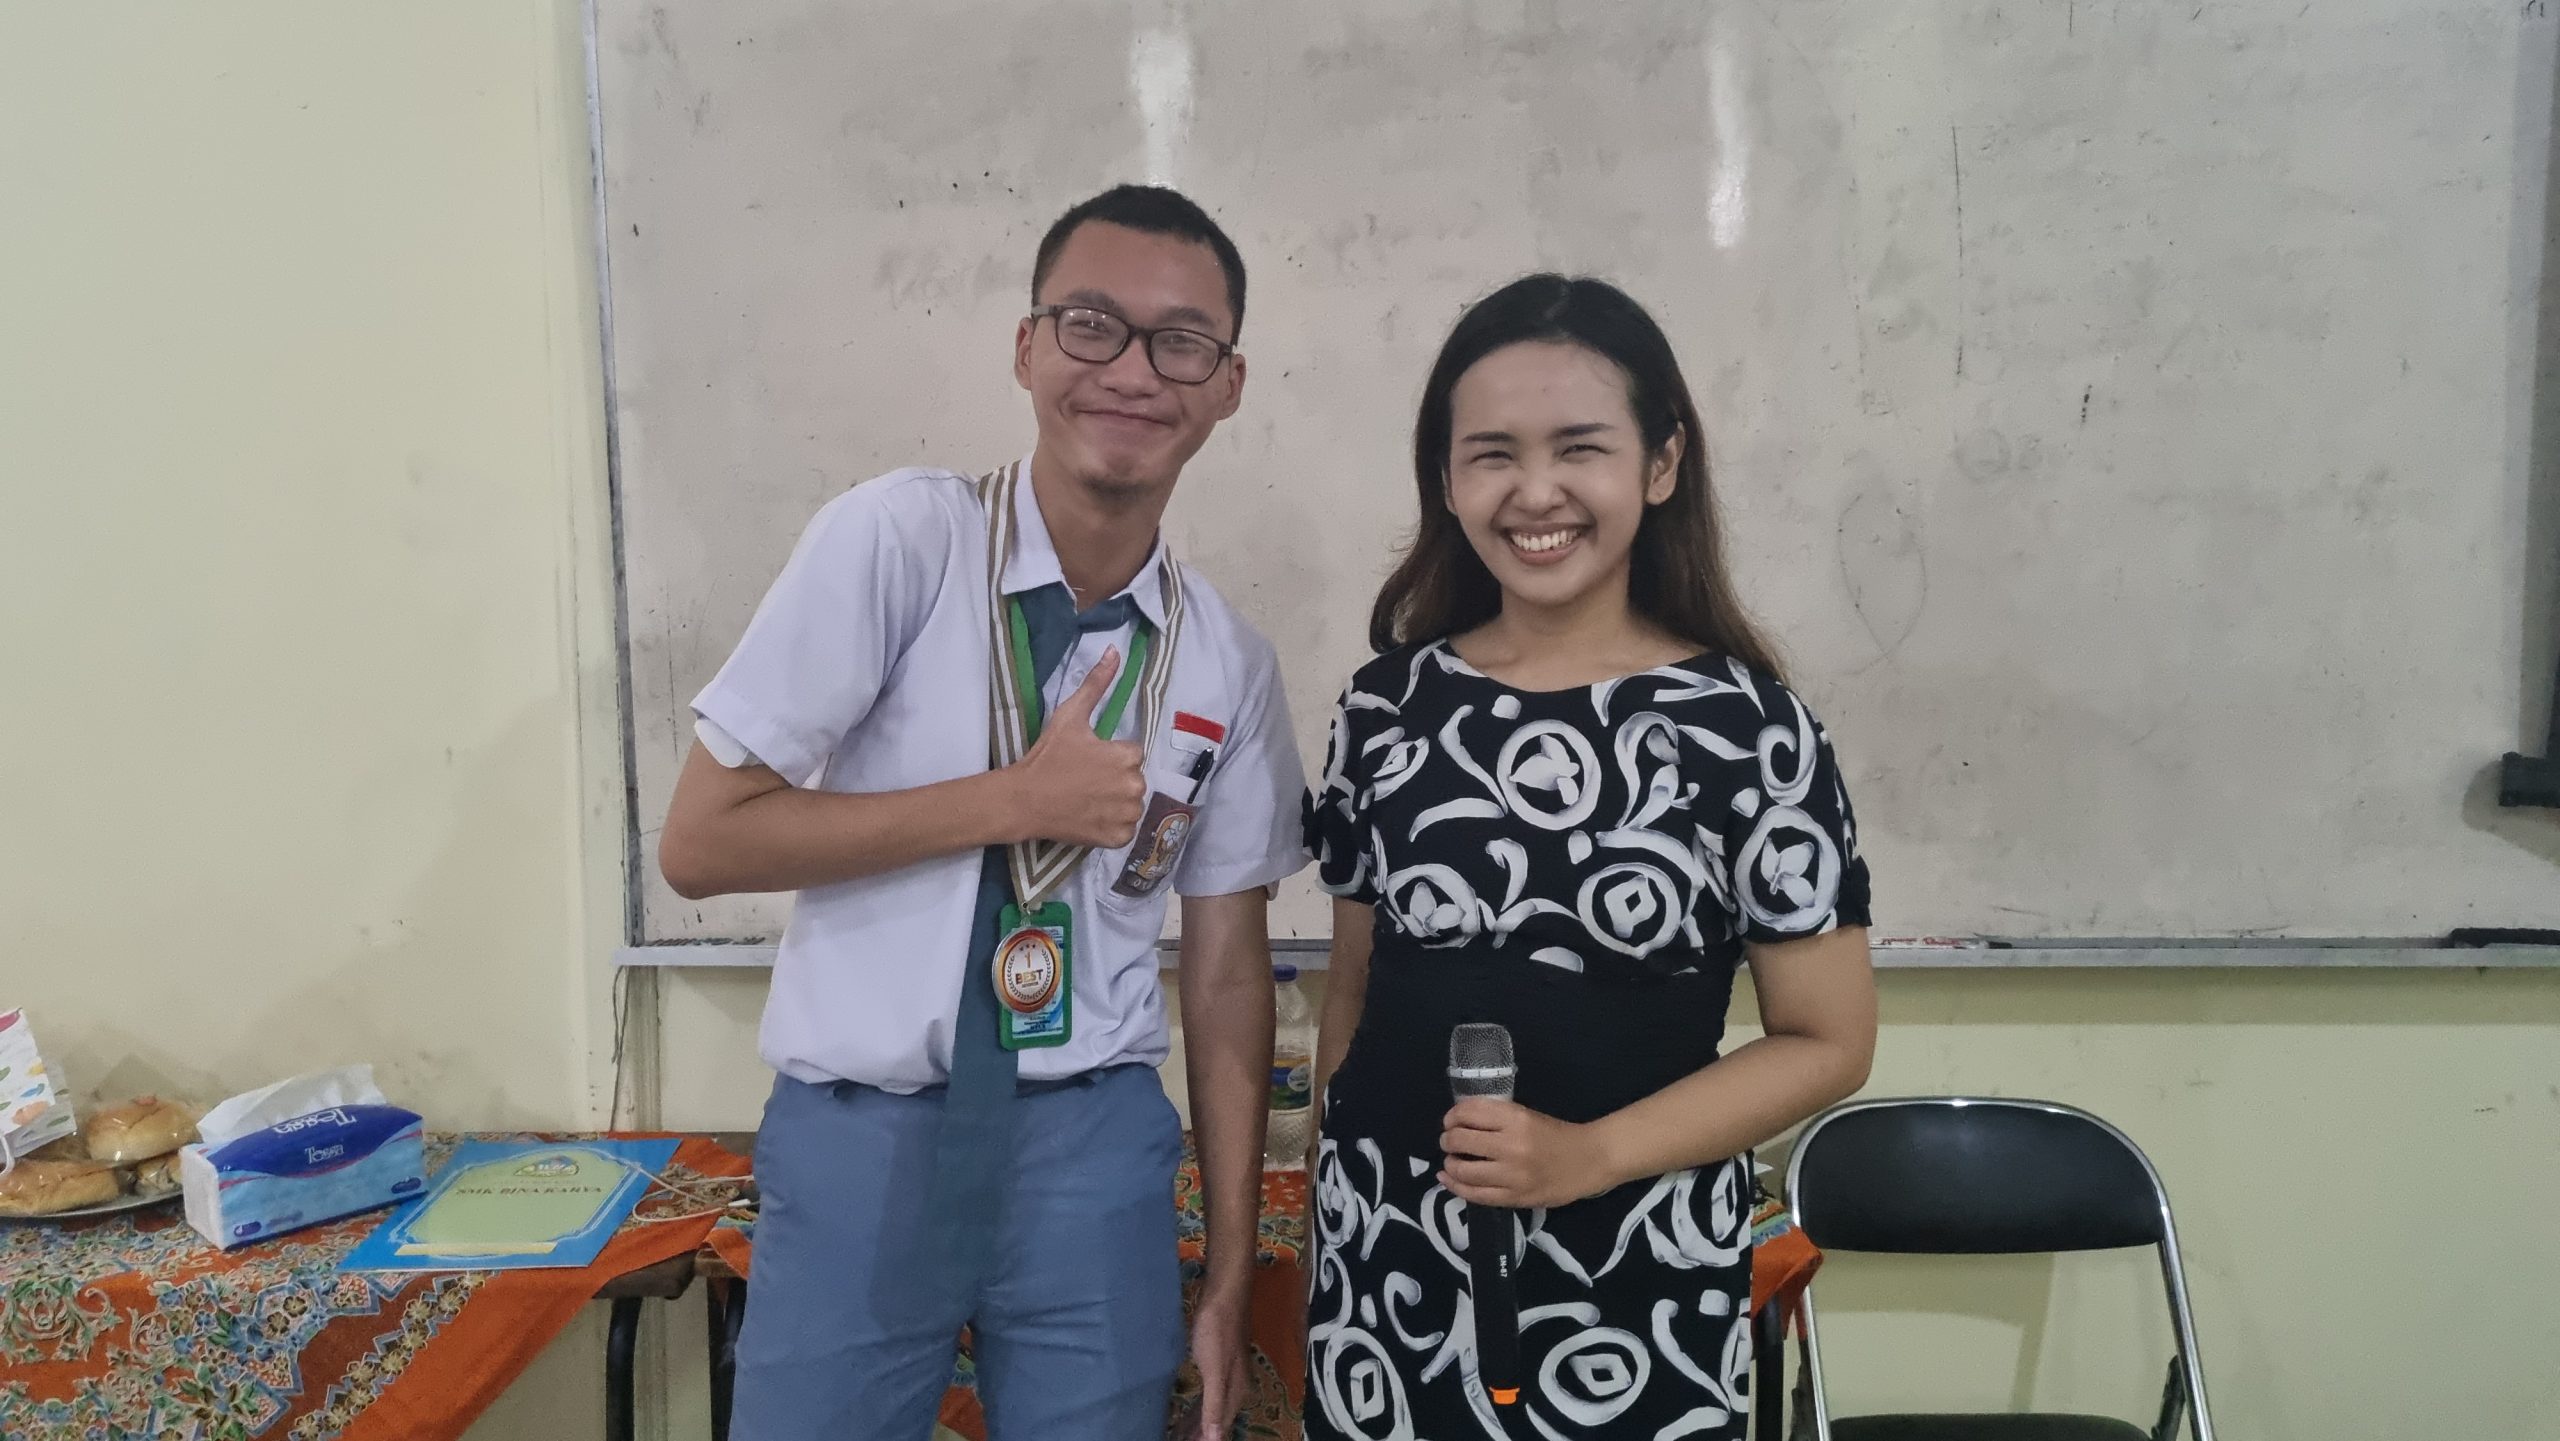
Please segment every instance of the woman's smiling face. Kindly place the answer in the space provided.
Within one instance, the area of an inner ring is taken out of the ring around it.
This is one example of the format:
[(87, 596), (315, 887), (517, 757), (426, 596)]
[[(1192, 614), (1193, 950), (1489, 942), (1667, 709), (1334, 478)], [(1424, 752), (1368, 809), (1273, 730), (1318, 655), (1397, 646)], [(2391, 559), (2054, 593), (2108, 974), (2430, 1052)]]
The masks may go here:
[(1541, 341), (1512, 344), (1487, 355), (1465, 371), (1452, 392), (1452, 440), (1446, 482), (1446, 500), (1475, 551), (1505, 592), (1505, 602), (1540, 609), (1572, 609), (1603, 586), (1625, 591), (1632, 547), (1646, 508), (1670, 497), (1683, 438), (1675, 434), (1659, 453), (1647, 454), (1629, 398), (1626, 376), (1610, 360), (1578, 344)]

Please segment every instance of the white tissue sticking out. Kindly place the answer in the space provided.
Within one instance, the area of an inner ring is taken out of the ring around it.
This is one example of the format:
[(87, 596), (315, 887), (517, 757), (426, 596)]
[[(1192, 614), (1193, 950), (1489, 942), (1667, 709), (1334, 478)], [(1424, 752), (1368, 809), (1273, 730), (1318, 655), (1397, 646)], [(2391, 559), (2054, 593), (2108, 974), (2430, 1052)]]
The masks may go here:
[(289, 1078), (230, 1098), (209, 1110), (198, 1125), (203, 1145), (216, 1148), (238, 1137), (310, 1113), (344, 1105), (389, 1103), (375, 1082), (370, 1063), (361, 1063)]

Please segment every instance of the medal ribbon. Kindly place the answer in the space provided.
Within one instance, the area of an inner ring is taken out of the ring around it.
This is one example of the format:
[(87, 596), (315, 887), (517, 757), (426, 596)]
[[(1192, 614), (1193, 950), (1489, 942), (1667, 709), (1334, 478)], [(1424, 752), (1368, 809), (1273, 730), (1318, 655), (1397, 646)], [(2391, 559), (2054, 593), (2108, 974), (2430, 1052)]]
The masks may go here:
[[(1016, 488), (1023, 482), (1023, 465), (1019, 462), (981, 478), (977, 486), (988, 523), (988, 612), (990, 619), (990, 766), (999, 769), (1018, 763), (1038, 737), (1044, 708), (1029, 651), (1028, 632), (1018, 604), (1003, 593), (1002, 578), (1014, 541)], [(1184, 602), (1180, 571), (1168, 548), (1162, 548), (1160, 582), (1166, 619), (1161, 644), (1156, 644), (1152, 627), (1141, 620), (1112, 697), (1096, 728), (1106, 738), (1115, 732), (1133, 692), (1140, 708), (1136, 741), (1151, 746), (1163, 707), (1182, 626)], [(1026, 913), (1048, 898), (1073, 872), (1091, 848), (1048, 839), (1033, 839), (1008, 845), (1008, 867), (1017, 904)]]

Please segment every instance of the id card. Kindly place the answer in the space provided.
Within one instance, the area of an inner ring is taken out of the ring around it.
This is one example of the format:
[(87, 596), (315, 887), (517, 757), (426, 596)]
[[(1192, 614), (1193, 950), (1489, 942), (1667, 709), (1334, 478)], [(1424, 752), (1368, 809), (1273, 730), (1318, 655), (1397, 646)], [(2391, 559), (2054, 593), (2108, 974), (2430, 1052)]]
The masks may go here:
[(991, 962), (998, 1011), (999, 1041), (1006, 1050), (1018, 1050), (1064, 1045), (1071, 1037), (1072, 953), (1072, 918), (1065, 902), (1051, 901), (1034, 908), (1027, 916), (1012, 902), (1003, 907), (999, 920), (999, 939)]
[(1152, 795), (1125, 863), (1112, 889), (1120, 895), (1142, 898), (1153, 894), (1175, 870), (1194, 822), (1197, 807), (1175, 801), (1160, 790)]

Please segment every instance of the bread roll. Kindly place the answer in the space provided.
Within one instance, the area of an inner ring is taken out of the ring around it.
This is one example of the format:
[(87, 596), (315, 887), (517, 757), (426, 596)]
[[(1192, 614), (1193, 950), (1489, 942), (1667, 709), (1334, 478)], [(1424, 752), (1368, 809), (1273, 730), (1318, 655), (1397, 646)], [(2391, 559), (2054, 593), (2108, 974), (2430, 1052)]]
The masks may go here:
[(173, 1152), (141, 1162), (132, 1169), (135, 1194), (150, 1196), (165, 1195), (182, 1189), (179, 1167), (179, 1153)]
[(61, 1136), (30, 1152), (21, 1154), (19, 1160), (70, 1161), (88, 1161), (85, 1143), (77, 1134)]
[(183, 1104), (146, 1096), (93, 1114), (82, 1128), (91, 1160), (126, 1166), (167, 1154), (197, 1139), (196, 1123), (201, 1113)]
[(94, 1161), (26, 1161), (0, 1177), (0, 1216), (39, 1216), (114, 1201), (123, 1192), (114, 1166)]

